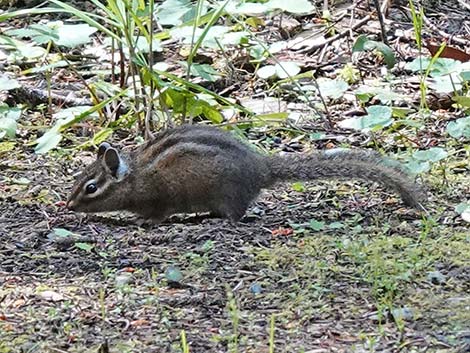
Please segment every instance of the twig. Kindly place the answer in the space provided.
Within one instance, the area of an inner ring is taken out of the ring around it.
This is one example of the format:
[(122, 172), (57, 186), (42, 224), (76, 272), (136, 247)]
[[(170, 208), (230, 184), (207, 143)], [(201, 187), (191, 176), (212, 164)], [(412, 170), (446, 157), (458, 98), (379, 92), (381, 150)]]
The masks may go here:
[(432, 29), (432, 31), (436, 32), (440, 35), (445, 38), (453, 41), (459, 44), (463, 45), (467, 47), (470, 46), (470, 41), (462, 38), (455, 37), (441, 30), (432, 23), (427, 17), (423, 15), (423, 19), (425, 23), (428, 27)]
[(350, 28), (336, 35), (331, 37), (327, 40), (320, 44), (317, 44), (305, 49), (299, 50), (300, 53), (306, 53), (310, 54), (317, 50), (318, 49), (328, 45), (339, 39), (344, 37), (348, 35), (351, 31), (355, 30), (363, 25), (368, 22), (372, 18), (371, 15), (368, 15), (365, 17)]
[[(388, 42), (387, 38), (385, 25), (384, 20), (384, 14), (382, 13), (382, 9), (380, 5), (378, 0), (374, 0), (374, 3), (379, 21), (381, 29), (381, 33), (382, 41), (384, 44), (388, 46), (389, 45)], [(388, 1), (386, 0), (383, 2), (385, 3)]]

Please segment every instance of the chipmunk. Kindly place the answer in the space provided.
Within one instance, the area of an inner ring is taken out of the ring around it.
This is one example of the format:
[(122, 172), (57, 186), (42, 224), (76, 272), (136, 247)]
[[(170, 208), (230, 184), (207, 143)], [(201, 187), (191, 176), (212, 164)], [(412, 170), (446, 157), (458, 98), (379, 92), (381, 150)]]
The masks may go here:
[(96, 161), (86, 167), (74, 185), (66, 206), (71, 210), (83, 212), (95, 212), (127, 210), (157, 222), (177, 213), (211, 212), (217, 216), (224, 217), (237, 222), (245, 213), (252, 200), (256, 198), (262, 188), (268, 188), (278, 182), (292, 180), (307, 180), (331, 178), (357, 178), (377, 182), (396, 191), (407, 205), (420, 209), (424, 196), (420, 188), (401, 169), (386, 162), (378, 153), (359, 150), (322, 151), (301, 155), (262, 155), (227, 132), (218, 128), (198, 125), (185, 125), (160, 132), (152, 139), (128, 153), (121, 153), (105, 141), (99, 147)]

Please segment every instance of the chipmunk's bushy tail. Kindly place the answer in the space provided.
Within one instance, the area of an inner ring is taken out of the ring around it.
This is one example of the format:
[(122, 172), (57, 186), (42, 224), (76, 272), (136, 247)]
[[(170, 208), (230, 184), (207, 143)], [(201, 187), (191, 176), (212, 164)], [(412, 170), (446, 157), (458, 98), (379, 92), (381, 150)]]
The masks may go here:
[(404, 202), (408, 205), (419, 209), (423, 209), (422, 203), (426, 198), (425, 194), (422, 188), (417, 184), (399, 167), (397, 162), (382, 158), (378, 153), (366, 151), (344, 150), (331, 150), (329, 151), (317, 152), (305, 155), (283, 156), (278, 155), (270, 157), (269, 165), (271, 172), (271, 178), (267, 183), (272, 184), (278, 181), (295, 180), (332, 179), (330, 178), (343, 179), (351, 178), (377, 182), (383, 185), (388, 189), (392, 189), (399, 193)]

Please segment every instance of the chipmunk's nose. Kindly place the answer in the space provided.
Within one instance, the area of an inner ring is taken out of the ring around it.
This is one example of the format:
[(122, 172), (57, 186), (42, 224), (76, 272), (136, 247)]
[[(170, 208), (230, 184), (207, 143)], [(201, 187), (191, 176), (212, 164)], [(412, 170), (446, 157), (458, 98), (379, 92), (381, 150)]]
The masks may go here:
[(67, 200), (66, 204), (66, 208), (73, 211), (75, 207), (75, 205), (73, 201), (74, 200)]

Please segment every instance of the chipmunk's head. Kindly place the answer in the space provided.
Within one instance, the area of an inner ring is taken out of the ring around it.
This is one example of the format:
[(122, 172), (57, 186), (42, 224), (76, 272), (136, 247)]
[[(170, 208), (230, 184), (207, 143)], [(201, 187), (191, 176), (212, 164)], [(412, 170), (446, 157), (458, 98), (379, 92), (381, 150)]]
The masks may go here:
[(125, 160), (115, 148), (111, 147), (109, 143), (104, 142), (99, 147), (96, 161), (86, 167), (78, 177), (72, 189), (66, 205), (70, 210), (82, 212), (97, 212), (110, 211), (122, 209), (125, 205), (126, 197), (123, 187), (129, 174), (129, 168)]

